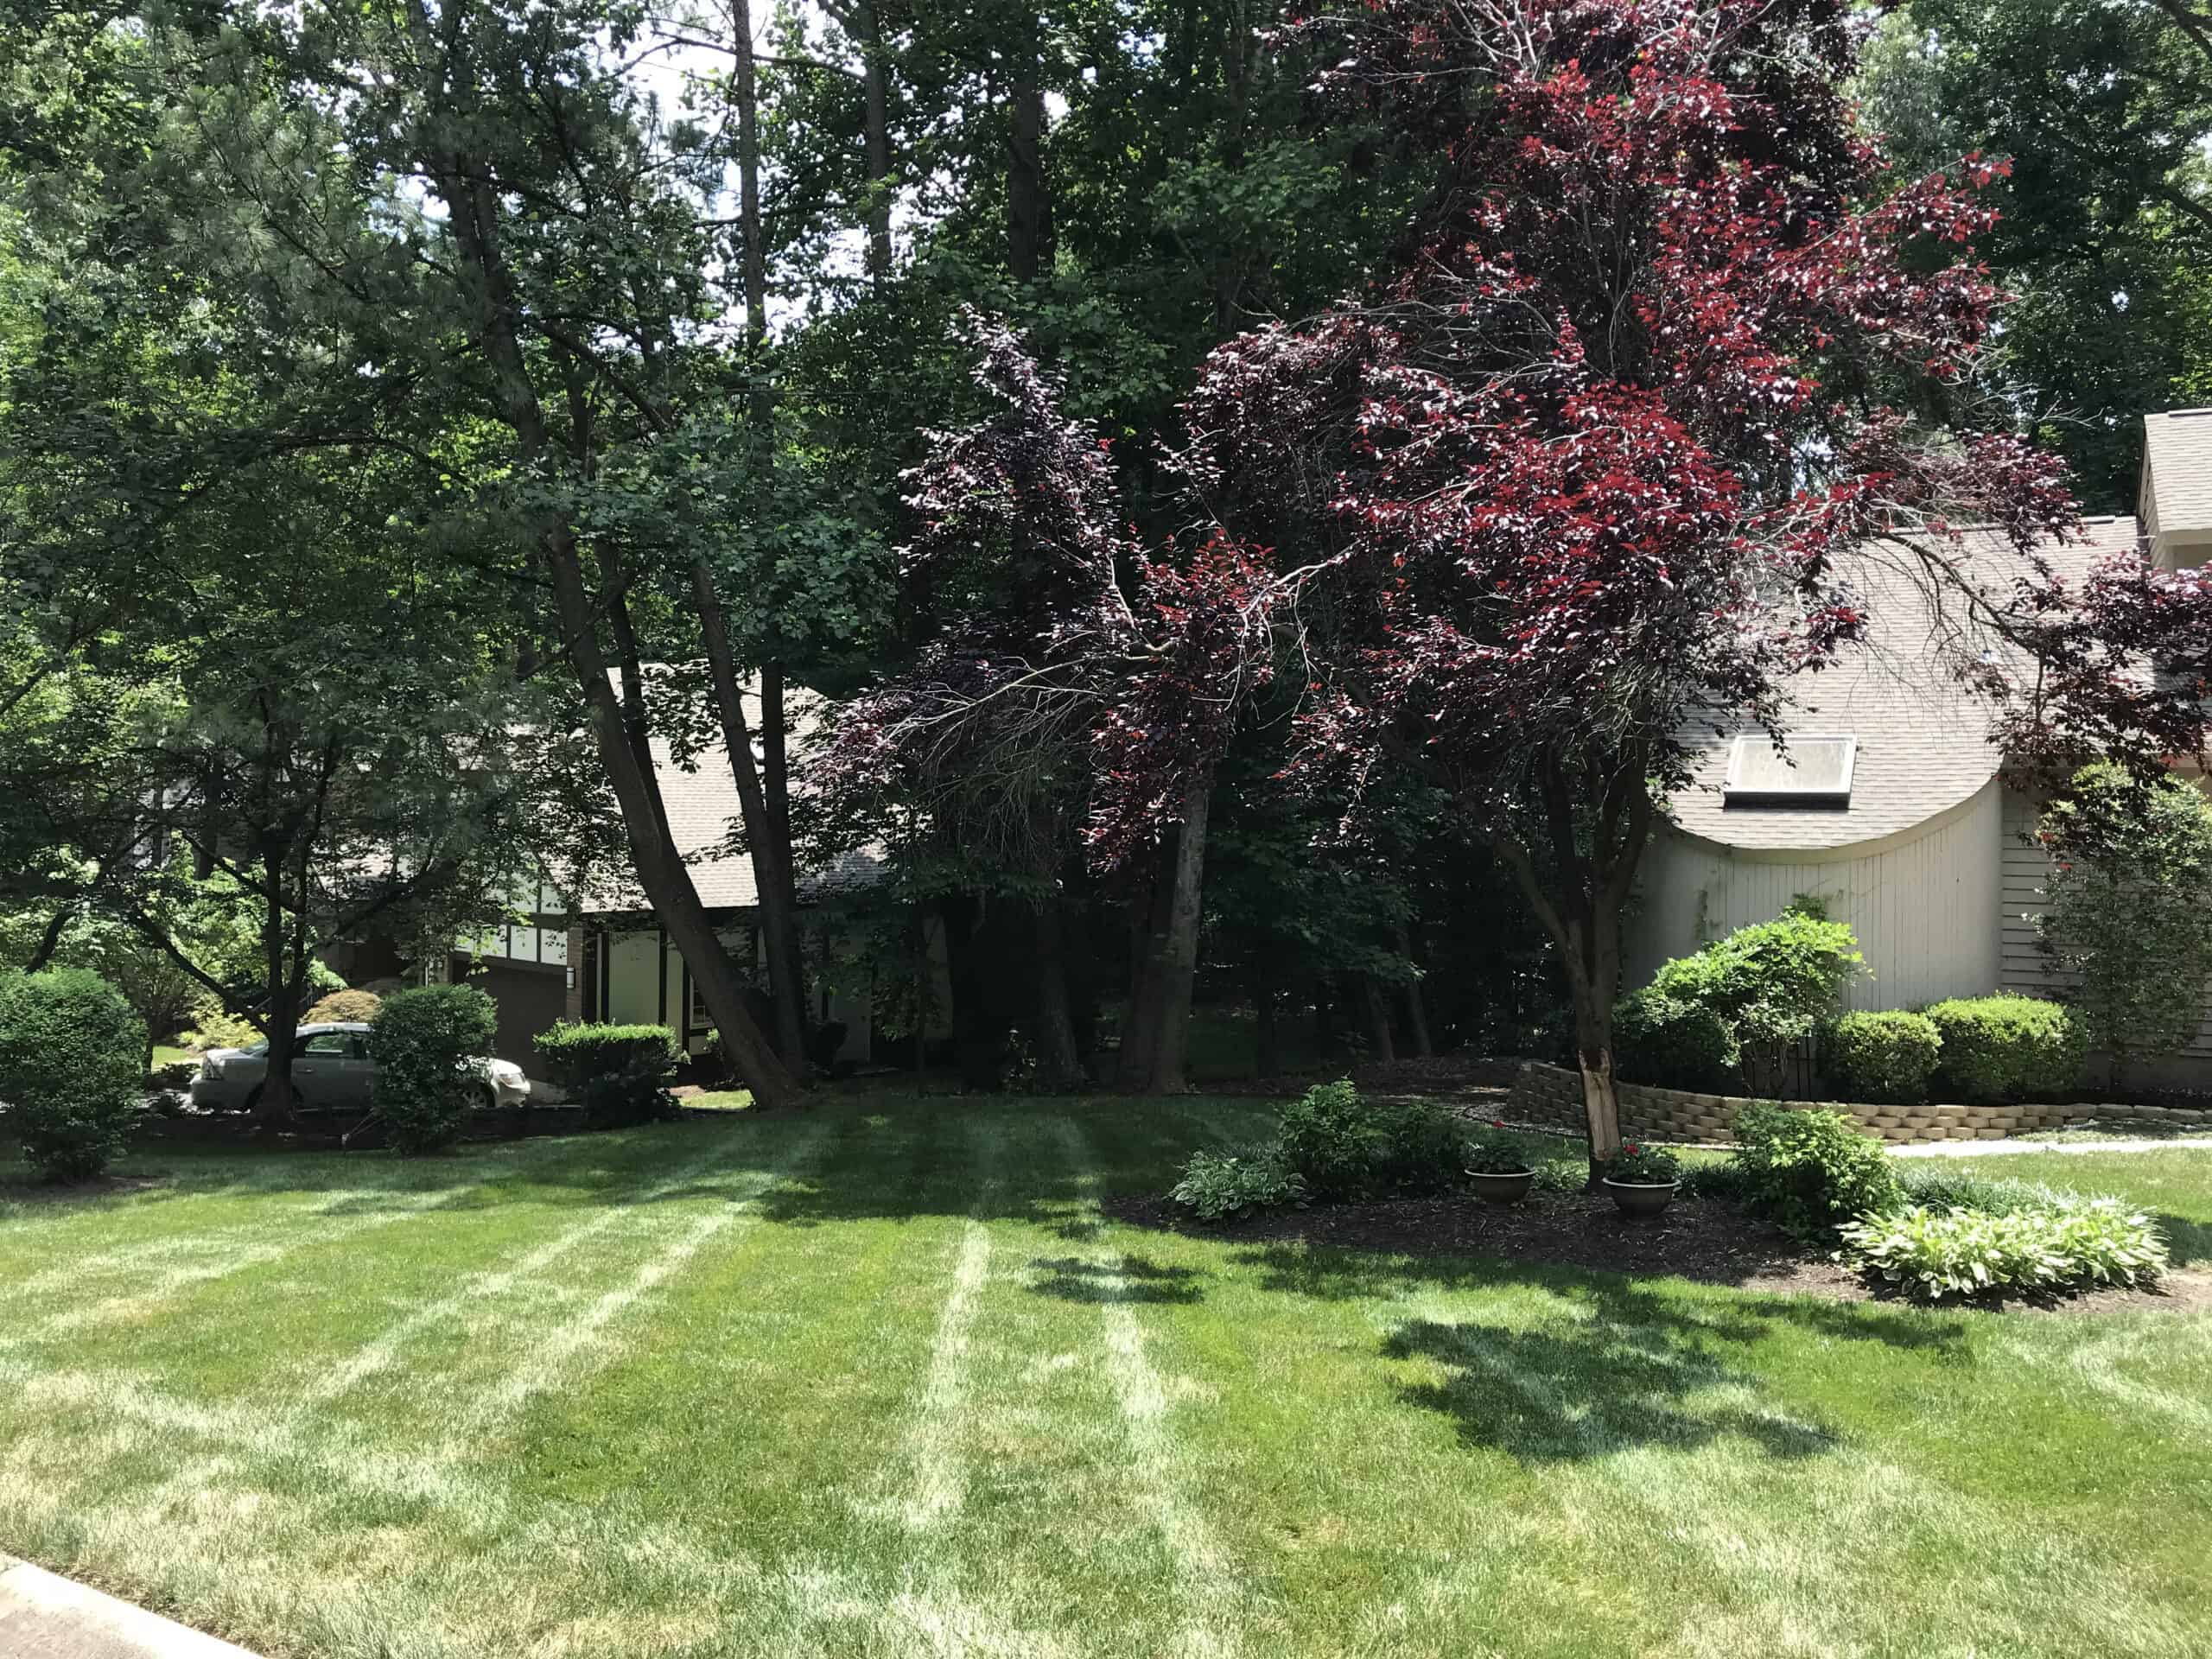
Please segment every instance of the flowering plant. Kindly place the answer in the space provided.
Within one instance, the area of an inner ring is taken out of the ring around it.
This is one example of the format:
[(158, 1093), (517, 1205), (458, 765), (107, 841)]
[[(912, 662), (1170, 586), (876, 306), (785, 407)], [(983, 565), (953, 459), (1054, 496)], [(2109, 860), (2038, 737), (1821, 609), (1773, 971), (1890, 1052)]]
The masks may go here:
[(1627, 1142), (1605, 1167), (1605, 1178), (1624, 1184), (1664, 1185), (1678, 1181), (1681, 1169), (1681, 1161), (1672, 1151), (1637, 1142)]
[(1531, 1172), (1535, 1161), (1521, 1139), (1507, 1131), (1503, 1120), (1494, 1120), (1486, 1130), (1478, 1131), (1469, 1141), (1465, 1167), (1470, 1174), (1510, 1174)]

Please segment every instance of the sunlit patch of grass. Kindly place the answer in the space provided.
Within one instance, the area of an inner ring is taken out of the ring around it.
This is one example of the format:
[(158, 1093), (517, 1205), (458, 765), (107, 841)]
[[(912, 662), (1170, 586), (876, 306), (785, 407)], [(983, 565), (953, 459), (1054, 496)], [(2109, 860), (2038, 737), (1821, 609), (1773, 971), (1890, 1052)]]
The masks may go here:
[[(1103, 1198), (1161, 1189), (1189, 1152), (1263, 1134), (1268, 1108), (1251, 1102), (923, 1098), (839, 1090), (793, 1115), (732, 1110), (623, 1134), (471, 1147), (449, 1159), (151, 1152), (127, 1166), (157, 1184), (0, 1213), (0, 1545), (288, 1659), (447, 1659), (447, 1656), (1335, 1656), (2196, 1655), (2208, 1647), (2212, 1319), (2152, 1309), (2067, 1319), (1832, 1302), (1478, 1260), (1423, 1259), (1140, 1230), (1108, 1220)], [(2006, 1159), (2004, 1174), (2130, 1198), (2186, 1229), (2212, 1226), (2212, 1158), (2176, 1153)]]

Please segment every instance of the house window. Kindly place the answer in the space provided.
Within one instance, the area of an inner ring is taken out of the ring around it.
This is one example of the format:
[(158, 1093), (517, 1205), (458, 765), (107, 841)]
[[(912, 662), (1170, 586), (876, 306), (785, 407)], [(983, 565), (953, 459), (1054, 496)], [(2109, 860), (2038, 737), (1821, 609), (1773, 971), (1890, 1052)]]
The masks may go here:
[(1769, 737), (1760, 734), (1734, 738), (1723, 789), (1725, 804), (1732, 806), (1798, 806), (1841, 809), (1848, 807), (1855, 766), (1856, 739), (1851, 736), (1789, 736), (1785, 748), (1778, 752)]

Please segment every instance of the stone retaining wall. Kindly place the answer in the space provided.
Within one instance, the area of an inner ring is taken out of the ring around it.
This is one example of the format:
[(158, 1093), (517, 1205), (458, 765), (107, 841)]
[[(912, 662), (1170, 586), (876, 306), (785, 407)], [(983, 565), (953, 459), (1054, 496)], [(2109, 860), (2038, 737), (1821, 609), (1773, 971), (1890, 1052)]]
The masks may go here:
[[(1990, 1105), (1931, 1104), (1904, 1106), (1840, 1102), (1792, 1102), (1786, 1104), (1840, 1112), (1853, 1118), (1863, 1134), (1893, 1143), (2003, 1139), (2024, 1131), (2088, 1126), (2176, 1129), (2212, 1127), (2212, 1112), (2112, 1103)], [(1623, 1084), (1618, 1089), (1624, 1135), (1675, 1141), (1729, 1141), (1734, 1118), (1751, 1099)], [(1574, 1071), (1536, 1062), (1525, 1062), (1516, 1079), (1510, 1106), (1515, 1116), (1526, 1121), (1563, 1123), (1580, 1129), (1584, 1122), (1580, 1077)]]

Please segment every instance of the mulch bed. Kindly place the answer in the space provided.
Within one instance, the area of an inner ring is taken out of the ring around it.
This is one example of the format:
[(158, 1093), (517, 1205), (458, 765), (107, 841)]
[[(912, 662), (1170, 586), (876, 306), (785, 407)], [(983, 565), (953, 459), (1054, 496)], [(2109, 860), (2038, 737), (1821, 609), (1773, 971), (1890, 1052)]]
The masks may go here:
[[(1681, 1198), (1657, 1217), (1624, 1217), (1607, 1196), (1537, 1192), (1519, 1205), (1495, 1206), (1465, 1198), (1409, 1198), (1311, 1207), (1218, 1224), (1200, 1224), (1162, 1198), (1124, 1196), (1104, 1201), (1112, 1219), (1145, 1227), (1238, 1242), (1288, 1242), (1414, 1257), (1488, 1256), (1522, 1263), (1681, 1278), (1763, 1292), (1814, 1295), (1841, 1301), (1905, 1301), (1897, 1288), (1867, 1280), (1800, 1245), (1738, 1205), (1721, 1199)], [(1980, 1299), (1967, 1306), (2078, 1313), (2138, 1307), (2183, 1311), (2212, 1306), (2212, 1274), (2173, 1272), (2158, 1290), (2114, 1288), (2072, 1295)]]

